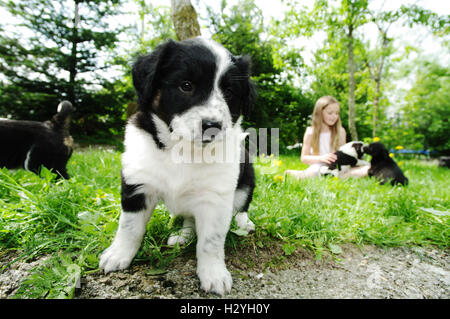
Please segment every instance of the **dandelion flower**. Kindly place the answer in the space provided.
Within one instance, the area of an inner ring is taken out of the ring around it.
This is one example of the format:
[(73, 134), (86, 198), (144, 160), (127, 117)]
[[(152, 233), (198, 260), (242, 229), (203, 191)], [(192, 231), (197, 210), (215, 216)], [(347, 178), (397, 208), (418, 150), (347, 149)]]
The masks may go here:
[(402, 150), (403, 148), (403, 146), (399, 145), (394, 148), (397, 150)]
[(280, 175), (276, 175), (275, 177), (274, 175), (274, 181), (276, 182), (280, 182), (284, 181), (284, 176)]
[(375, 142), (379, 142), (380, 140), (380, 138), (378, 137), (374, 137), (373, 140)]
[(282, 164), (282, 161), (280, 160), (275, 159), (272, 163), (273, 163), (273, 166), (278, 166), (279, 168)]
[(389, 153), (389, 157), (393, 158), (394, 156), (394, 154), (393, 153)]

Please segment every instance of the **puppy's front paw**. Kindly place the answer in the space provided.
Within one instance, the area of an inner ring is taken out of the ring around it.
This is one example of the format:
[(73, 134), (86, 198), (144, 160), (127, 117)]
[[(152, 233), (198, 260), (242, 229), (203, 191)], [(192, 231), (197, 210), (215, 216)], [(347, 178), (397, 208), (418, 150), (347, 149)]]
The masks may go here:
[(210, 265), (197, 268), (197, 273), (201, 283), (201, 287), (204, 291), (209, 292), (215, 293), (221, 296), (231, 291), (232, 283), (232, 279), (231, 275), (224, 265)]
[(183, 228), (183, 229), (176, 233), (170, 236), (166, 244), (170, 246), (174, 246), (178, 243), (180, 246), (185, 244), (189, 242), (194, 236), (194, 230), (191, 228)]
[(168, 240), (167, 243), (168, 246), (174, 246), (178, 243), (180, 246), (186, 244), (189, 240), (191, 238), (186, 238), (182, 234), (178, 235), (171, 235)]
[(238, 228), (248, 233), (255, 231), (255, 226), (253, 222), (248, 218), (248, 214), (246, 212), (242, 212), (235, 215), (235, 218)]
[(113, 271), (122, 270), (128, 268), (135, 254), (135, 253), (126, 248), (119, 245), (112, 244), (109, 248), (104, 251), (101, 256), (100, 259), (99, 267), (104, 270), (105, 274)]

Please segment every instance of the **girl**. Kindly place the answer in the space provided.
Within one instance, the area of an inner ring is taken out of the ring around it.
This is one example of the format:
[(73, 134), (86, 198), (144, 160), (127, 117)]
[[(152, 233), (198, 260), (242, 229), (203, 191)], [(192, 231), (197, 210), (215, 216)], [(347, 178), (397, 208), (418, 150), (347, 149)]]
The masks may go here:
[[(302, 162), (310, 165), (307, 169), (302, 171), (292, 170), (285, 171), (285, 174), (290, 175), (298, 179), (313, 177), (318, 176), (320, 167), (327, 164), (334, 162), (337, 158), (334, 152), (341, 146), (346, 143), (346, 134), (345, 130), (342, 126), (339, 114), (340, 108), (339, 103), (333, 96), (323, 96), (316, 101), (312, 117), (312, 126), (307, 128), (304, 136), (301, 157)], [(344, 174), (340, 175), (341, 178), (351, 177), (349, 176), (358, 177), (367, 176), (370, 165), (352, 168)]]

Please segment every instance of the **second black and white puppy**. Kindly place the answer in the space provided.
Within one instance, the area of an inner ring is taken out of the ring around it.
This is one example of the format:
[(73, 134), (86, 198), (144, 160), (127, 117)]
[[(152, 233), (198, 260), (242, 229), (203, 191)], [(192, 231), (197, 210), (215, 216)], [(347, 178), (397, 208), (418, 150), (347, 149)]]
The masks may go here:
[[(244, 135), (240, 125), (240, 117), (249, 113), (256, 93), (249, 77), (249, 58), (233, 55), (223, 47), (215, 42), (201, 38), (196, 38), (179, 42), (170, 41), (157, 47), (151, 54), (138, 58), (132, 69), (133, 81), (138, 97), (138, 112), (128, 121), (125, 132), (125, 151), (122, 157), (122, 211), (117, 232), (111, 246), (101, 255), (100, 266), (106, 273), (127, 268), (139, 249), (149, 220), (157, 203), (163, 201), (171, 213), (185, 217), (184, 229), (189, 233), (195, 228), (197, 236), (197, 272), (202, 289), (222, 295), (231, 289), (232, 279), (224, 260), (224, 243), (234, 211), (240, 213), (237, 222), (248, 228), (254, 227), (246, 213), (253, 195), (254, 183), (254, 170), (242, 148)], [(169, 244), (184, 243), (186, 233), (169, 238)]]
[(352, 141), (341, 146), (338, 151), (335, 152), (337, 159), (336, 161), (328, 165), (325, 165), (320, 168), (320, 175), (332, 175), (337, 177), (342, 173), (348, 171), (351, 167), (369, 165), (366, 161), (362, 160), (364, 154), (363, 149), (364, 143), (359, 141)]
[(73, 140), (69, 132), (71, 116), (74, 109), (69, 101), (62, 101), (57, 108), (57, 113), (53, 116), (51, 120), (44, 122), (0, 119), (0, 167), (5, 167), (9, 169), (23, 168), (38, 174), (42, 165), (60, 176), (67, 179), (69, 176), (66, 169), (66, 165), (73, 151)]
[(401, 184), (402, 185), (408, 185), (408, 179), (400, 168), (394, 160), (389, 156), (389, 152), (386, 147), (382, 143), (378, 142), (374, 142), (364, 147), (364, 152), (372, 156), (370, 163), (371, 166), (368, 172), (369, 176), (379, 179), (381, 184), (384, 184), (389, 181), (391, 185)]

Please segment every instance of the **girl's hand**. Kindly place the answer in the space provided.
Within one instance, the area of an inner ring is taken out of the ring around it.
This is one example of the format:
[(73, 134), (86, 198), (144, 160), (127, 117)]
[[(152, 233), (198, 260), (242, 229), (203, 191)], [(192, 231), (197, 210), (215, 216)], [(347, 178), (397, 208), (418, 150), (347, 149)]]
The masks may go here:
[(326, 164), (330, 164), (336, 161), (337, 159), (337, 158), (336, 154), (332, 153), (328, 153), (330, 154), (322, 155), (320, 161)]

